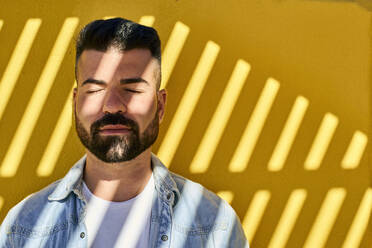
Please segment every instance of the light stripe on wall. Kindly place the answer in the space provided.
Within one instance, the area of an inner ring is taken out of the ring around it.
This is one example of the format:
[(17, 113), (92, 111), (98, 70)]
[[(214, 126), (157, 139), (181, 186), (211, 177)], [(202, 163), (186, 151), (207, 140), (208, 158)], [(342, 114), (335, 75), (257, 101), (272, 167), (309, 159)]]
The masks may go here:
[(211, 41), (208, 41), (194, 72), (181, 100), (167, 132), (159, 149), (158, 155), (165, 165), (169, 166), (181, 140), (194, 110), (205, 85), (215, 62), (220, 49), (219, 45)]
[(279, 82), (273, 78), (269, 78), (266, 83), (248, 123), (245, 129), (241, 139), (233, 156), (229, 165), (229, 170), (232, 172), (240, 172), (244, 171), (250, 159), (256, 144), (266, 120), (267, 117), (274, 101), (280, 86)]
[(188, 26), (179, 21), (177, 21), (172, 31), (162, 54), (162, 77), (161, 88), (165, 88), (171, 75), (178, 58), (183, 47), (190, 30)]
[(370, 219), (372, 206), (372, 189), (370, 188), (366, 190), (355, 217), (352, 223), (345, 240), (343, 244), (342, 248), (359, 247), (363, 237), (368, 225)]
[(312, 145), (309, 153), (305, 161), (304, 166), (306, 170), (315, 170), (319, 168), (328, 148), (329, 145), (338, 124), (338, 118), (334, 115), (330, 113), (326, 113), (323, 119), (314, 141)]
[(241, 91), (251, 67), (246, 61), (239, 59), (230, 78), (219, 103), (209, 124), (194, 157), (191, 163), (190, 170), (191, 173), (203, 173), (207, 171), (208, 167), (222, 136)]
[(260, 190), (255, 193), (255, 194), (252, 200), (244, 218), (242, 225), (245, 232), (246, 237), (249, 243), (251, 243), (265, 211), (268, 203), (270, 199), (271, 195), (270, 191), (266, 190)]
[(32, 45), (40, 26), (42, 22), (39, 18), (28, 19), (21, 34), (19, 38), (6, 68), (1, 79), (0, 84), (0, 119), (1, 119), (5, 110), (9, 100), (12, 94), (21, 71), (27, 58)]
[(70, 131), (72, 122), (72, 94), (73, 88), (76, 82), (71, 89), (59, 118), (47, 145), (46, 149), (45, 149), (39, 164), (36, 172), (39, 177), (47, 177), (51, 175), (54, 170), (57, 161)]
[(356, 131), (354, 134), (341, 163), (341, 167), (344, 169), (354, 169), (358, 166), (363, 154), (367, 144), (368, 140), (367, 135), (360, 131)]
[(3, 177), (11, 177), (15, 175), (28, 143), (43, 107), (63, 59), (78, 22), (78, 18), (71, 17), (66, 19), (54, 45), (48, 59), (26, 109), (21, 121), (20, 122), (3, 161), (0, 170), (0, 175)]
[(320, 209), (306, 241), (305, 240), (304, 248), (313, 248), (315, 247), (320, 248), (325, 246), (327, 239), (337, 217), (343, 202), (347, 191), (343, 188), (334, 188), (329, 190), (323, 203)]
[(286, 244), (289, 238), (300, 212), (302, 208), (307, 195), (306, 190), (302, 189), (295, 189), (291, 194), (283, 212), (281, 216), (278, 224), (271, 239), (268, 248), (277, 248), (286, 247)]
[(1, 31), (4, 21), (0, 19), (0, 31)]
[(0, 198), (0, 213), (2, 209), (2, 208), (4, 204), (4, 199), (1, 195)]
[(282, 169), (287, 158), (287, 157), (302, 121), (308, 106), (309, 102), (306, 98), (302, 96), (298, 96), (296, 99), (279, 139), (278, 143), (277, 143), (272, 156), (268, 164), (268, 171), (278, 171)]
[(216, 193), (218, 194), (217, 195), (230, 204), (231, 204), (232, 201), (234, 197), (234, 193), (231, 191), (220, 191)]
[(155, 21), (155, 17), (153, 16), (142, 16), (139, 21), (140, 24), (146, 26), (152, 27)]

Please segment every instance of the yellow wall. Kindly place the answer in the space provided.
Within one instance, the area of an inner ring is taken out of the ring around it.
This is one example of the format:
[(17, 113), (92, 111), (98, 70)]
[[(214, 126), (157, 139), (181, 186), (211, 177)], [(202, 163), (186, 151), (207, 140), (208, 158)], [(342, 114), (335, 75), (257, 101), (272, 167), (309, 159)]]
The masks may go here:
[(240, 217), (252, 247), (368, 247), (372, 245), (372, 227), (369, 219), (372, 200), (369, 134), (370, 130), (371, 40), (371, 4), (368, 0), (346, 1), (279, 0), (231, 1), (206, 0), (110, 1), (51, 1), (1, 0), (0, 12), (0, 221), (15, 203), (65, 174), (73, 163), (84, 153), (71, 125), (70, 90), (74, 83), (73, 70), (74, 51), (72, 35), (89, 21), (107, 16), (120, 16), (154, 26), (159, 32), (163, 46), (163, 69), (165, 73), (163, 84), (169, 91), (167, 112), (155, 150), (172, 170), (201, 183), (229, 200)]

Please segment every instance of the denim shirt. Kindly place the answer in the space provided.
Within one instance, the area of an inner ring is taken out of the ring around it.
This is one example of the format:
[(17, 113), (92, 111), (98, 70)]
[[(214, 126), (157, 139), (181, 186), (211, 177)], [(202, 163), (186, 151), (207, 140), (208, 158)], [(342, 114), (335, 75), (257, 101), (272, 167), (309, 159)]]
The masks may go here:
[[(242, 247), (247, 248), (249, 247), (238, 217), (230, 205), (220, 198), (200, 185), (171, 172), (164, 166), (156, 156), (152, 154), (152, 166), (155, 185), (151, 214), (150, 231), (150, 247), (164, 248), (169, 247), (174, 248), (193, 247)], [(0, 247), (69, 247), (80, 248), (87, 247), (87, 240), (89, 234), (85, 225), (86, 201), (82, 193), (82, 178), (86, 159), (85, 155), (68, 172), (65, 177), (55, 182), (38, 192), (30, 195), (11, 209), (0, 227)]]

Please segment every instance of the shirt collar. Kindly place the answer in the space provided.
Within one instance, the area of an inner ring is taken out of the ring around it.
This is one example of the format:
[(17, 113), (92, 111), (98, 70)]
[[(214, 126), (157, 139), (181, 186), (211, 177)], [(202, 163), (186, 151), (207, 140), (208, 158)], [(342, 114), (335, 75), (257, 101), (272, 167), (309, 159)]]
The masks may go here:
[(180, 195), (177, 185), (173, 178), (171, 176), (170, 172), (160, 160), (156, 155), (152, 154), (151, 156), (153, 173), (154, 176), (155, 186), (160, 195), (163, 199), (164, 200), (170, 203), (173, 207), (176, 205)]
[(61, 179), (59, 183), (53, 192), (49, 195), (48, 200), (55, 201), (57, 201), (65, 199), (68, 195), (80, 185), (82, 178), (86, 160), (86, 155), (84, 155), (80, 160), (76, 162), (74, 166), (69, 170), (65, 177)]
[[(155, 154), (151, 154), (151, 161), (153, 173), (154, 177), (155, 187), (159, 194), (165, 201), (169, 202), (173, 206), (175, 206), (180, 196), (180, 193), (175, 182), (171, 176), (169, 171)], [(49, 195), (48, 199), (52, 201), (57, 201), (65, 199), (72, 192), (80, 191), (81, 183), (83, 175), (86, 159), (86, 154), (79, 160), (75, 164), (61, 180), (53, 192)]]

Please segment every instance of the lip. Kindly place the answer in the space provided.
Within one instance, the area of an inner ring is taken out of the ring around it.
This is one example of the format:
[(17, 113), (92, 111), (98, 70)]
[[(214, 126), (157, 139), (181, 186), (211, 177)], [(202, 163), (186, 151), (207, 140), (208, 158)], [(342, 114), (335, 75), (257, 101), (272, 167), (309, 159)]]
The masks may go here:
[(107, 125), (99, 129), (99, 132), (103, 134), (122, 134), (130, 132), (130, 128), (126, 126), (122, 125)]

